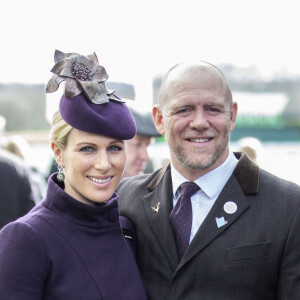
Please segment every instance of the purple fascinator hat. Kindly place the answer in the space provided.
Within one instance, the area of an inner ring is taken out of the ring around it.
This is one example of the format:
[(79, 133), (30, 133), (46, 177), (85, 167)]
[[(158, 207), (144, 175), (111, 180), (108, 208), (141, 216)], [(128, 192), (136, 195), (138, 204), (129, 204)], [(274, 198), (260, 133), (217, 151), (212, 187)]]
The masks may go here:
[(108, 78), (105, 68), (98, 63), (98, 59), (95, 53), (87, 56), (83, 56), (76, 53), (66, 53), (56, 50), (54, 56), (55, 64), (51, 71), (54, 74), (47, 84), (46, 90), (47, 94), (56, 91), (62, 81), (65, 81), (65, 91), (59, 103), (59, 108), (62, 118), (71, 126), (79, 130), (125, 140), (133, 138), (136, 133), (136, 124), (134, 118), (126, 104), (111, 91), (106, 88), (105, 82)]

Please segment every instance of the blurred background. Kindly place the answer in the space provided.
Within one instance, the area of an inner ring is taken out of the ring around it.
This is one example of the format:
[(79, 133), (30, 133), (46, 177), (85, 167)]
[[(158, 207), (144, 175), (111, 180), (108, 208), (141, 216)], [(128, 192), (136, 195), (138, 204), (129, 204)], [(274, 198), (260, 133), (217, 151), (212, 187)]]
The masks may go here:
[[(232, 150), (252, 151), (256, 156), (255, 160), (263, 168), (283, 178), (300, 184), (299, 168), (300, 164), (300, 78), (299, 5), (297, 0), (247, 0), (212, 0), (208, 1), (196, 0), (179, 1), (175, 0), (113, 0), (107, 1), (95, 0), (54, 0), (50, 1), (32, 0), (23, 1), (11, 0), (2, 2), (0, 13), (1, 38), (0, 63), (0, 114), (1, 146), (14, 142), (21, 150), (24, 160), (42, 178), (47, 177), (52, 154), (48, 140), (51, 116), (57, 107), (63, 89), (53, 94), (45, 94), (45, 86), (52, 75), (50, 71), (54, 64), (54, 51), (75, 52), (86, 55), (96, 52), (100, 64), (104, 66), (109, 74), (108, 87), (116, 90), (117, 95), (128, 100), (135, 109), (149, 112), (156, 101), (162, 75), (176, 63), (186, 60), (204, 60), (217, 65), (224, 73), (232, 87), (234, 100), (239, 104), (238, 121), (231, 138)], [(169, 154), (163, 138), (157, 138), (148, 148), (155, 167), (159, 167), (168, 160)]]

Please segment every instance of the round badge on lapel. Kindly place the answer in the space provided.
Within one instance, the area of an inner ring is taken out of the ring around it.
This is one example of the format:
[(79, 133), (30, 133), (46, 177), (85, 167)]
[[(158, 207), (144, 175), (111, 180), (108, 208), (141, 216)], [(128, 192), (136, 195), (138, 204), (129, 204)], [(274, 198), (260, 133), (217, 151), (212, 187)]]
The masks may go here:
[(236, 203), (232, 202), (233, 201), (229, 201), (225, 203), (224, 206), (224, 211), (228, 214), (232, 214), (236, 212), (237, 211), (237, 207)]

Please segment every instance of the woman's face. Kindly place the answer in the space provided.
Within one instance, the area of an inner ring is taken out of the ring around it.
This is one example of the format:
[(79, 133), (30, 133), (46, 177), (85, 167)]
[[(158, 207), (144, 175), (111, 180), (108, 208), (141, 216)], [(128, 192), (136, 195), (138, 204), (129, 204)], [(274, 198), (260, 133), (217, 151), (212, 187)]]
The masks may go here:
[(56, 162), (64, 167), (65, 181), (65, 192), (81, 202), (89, 204), (105, 202), (110, 199), (120, 182), (126, 161), (126, 153), (124, 145), (124, 141), (113, 138), (78, 130), (73, 128), (70, 133), (67, 140), (67, 146), (63, 149), (59, 149), (56, 144), (52, 144)]

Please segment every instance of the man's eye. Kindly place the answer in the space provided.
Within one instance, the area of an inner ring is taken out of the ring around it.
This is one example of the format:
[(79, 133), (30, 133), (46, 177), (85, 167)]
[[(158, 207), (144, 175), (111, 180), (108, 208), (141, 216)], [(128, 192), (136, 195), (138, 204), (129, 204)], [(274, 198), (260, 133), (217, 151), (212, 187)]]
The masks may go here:
[(220, 109), (215, 107), (208, 107), (207, 110), (209, 112), (216, 113), (220, 112)]
[(178, 109), (177, 113), (184, 113), (188, 112), (192, 110), (191, 108), (184, 108), (179, 110)]

